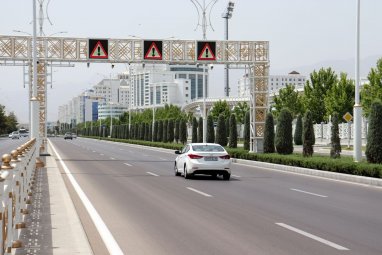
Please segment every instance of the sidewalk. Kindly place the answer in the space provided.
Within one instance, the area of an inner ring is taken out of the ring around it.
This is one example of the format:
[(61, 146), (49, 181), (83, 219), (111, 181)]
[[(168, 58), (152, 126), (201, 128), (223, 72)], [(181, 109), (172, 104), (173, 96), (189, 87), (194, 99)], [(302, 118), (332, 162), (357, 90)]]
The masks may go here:
[(23, 255), (71, 255), (75, 254), (84, 255), (92, 255), (93, 253), (83, 228), (63, 180), (51, 148), (48, 145), (48, 151), (52, 156), (41, 157), (46, 163), (45, 167), (36, 171), (36, 175), (32, 198), (32, 203), (29, 208), (29, 215), (25, 218), (27, 228), (23, 229), (21, 233), (21, 240), (23, 243), (23, 247), (15, 250), (12, 254)]

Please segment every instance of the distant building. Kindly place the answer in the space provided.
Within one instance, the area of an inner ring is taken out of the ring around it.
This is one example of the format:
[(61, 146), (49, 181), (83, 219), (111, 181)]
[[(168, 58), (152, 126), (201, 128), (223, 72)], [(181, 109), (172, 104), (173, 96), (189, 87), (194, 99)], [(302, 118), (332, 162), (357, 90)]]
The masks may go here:
[(75, 97), (67, 104), (59, 107), (59, 121), (74, 126), (79, 123), (100, 119), (104, 119), (110, 116), (116, 117), (121, 115), (130, 109), (137, 110), (154, 107), (160, 107), (166, 104), (172, 104), (181, 107), (194, 99), (203, 98), (203, 76), (205, 79), (206, 91), (208, 91), (208, 68), (204, 69), (194, 65), (179, 65), (155, 64), (132, 64), (127, 72), (119, 74), (117, 78), (111, 79), (104, 79), (80, 95)]
[[(278, 92), (281, 88), (285, 88), (288, 85), (294, 85), (296, 90), (301, 91), (305, 88), (304, 87), (306, 81), (306, 77), (295, 71), (291, 71), (288, 75), (271, 75), (269, 76), (268, 85), (268, 90), (271, 96), (272, 95), (278, 94)], [(244, 75), (238, 82), (238, 96), (243, 97), (248, 96), (250, 95), (249, 88), (249, 82), (248, 75)]]

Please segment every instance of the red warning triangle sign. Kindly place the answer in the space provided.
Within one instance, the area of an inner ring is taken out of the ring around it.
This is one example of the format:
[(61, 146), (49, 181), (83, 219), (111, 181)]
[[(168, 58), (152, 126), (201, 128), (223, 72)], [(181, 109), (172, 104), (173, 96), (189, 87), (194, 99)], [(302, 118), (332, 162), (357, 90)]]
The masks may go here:
[(198, 60), (216, 60), (216, 56), (215, 56), (213, 51), (212, 51), (210, 46), (209, 43), (205, 43), (205, 44), (199, 56), (198, 55)]
[(108, 54), (107, 53), (102, 45), (103, 44), (99, 41), (98, 41), (92, 51), (90, 55), (90, 58), (101, 59), (106, 59), (108, 58)]
[(152, 43), (146, 53), (144, 57), (144, 59), (149, 59), (162, 60), (162, 55), (157, 46), (155, 42), (152, 42)]

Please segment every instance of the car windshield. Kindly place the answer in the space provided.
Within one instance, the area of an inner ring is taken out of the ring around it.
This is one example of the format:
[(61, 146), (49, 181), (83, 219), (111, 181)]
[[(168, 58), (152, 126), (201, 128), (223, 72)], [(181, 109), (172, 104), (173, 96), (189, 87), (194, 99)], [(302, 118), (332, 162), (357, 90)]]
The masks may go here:
[(224, 148), (222, 146), (218, 145), (193, 145), (192, 147), (194, 151), (207, 152), (223, 152), (224, 150)]

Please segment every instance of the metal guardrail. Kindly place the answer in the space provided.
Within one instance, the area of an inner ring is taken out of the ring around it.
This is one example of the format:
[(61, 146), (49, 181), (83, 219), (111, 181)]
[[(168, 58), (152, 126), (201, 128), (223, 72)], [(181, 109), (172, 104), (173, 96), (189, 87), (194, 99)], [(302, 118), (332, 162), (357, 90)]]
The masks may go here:
[(1, 202), (0, 213), (0, 255), (12, 254), (12, 249), (21, 248), (23, 245), (20, 236), (22, 229), (26, 228), (25, 220), (28, 214), (29, 214), (28, 207), (31, 203), (31, 199), (34, 181), (35, 170), (44, 166), (43, 162), (36, 156), (39, 155), (39, 147), (35, 138), (15, 149), (9, 154), (4, 154), (2, 157), (2, 162), (0, 174), (0, 198)]

